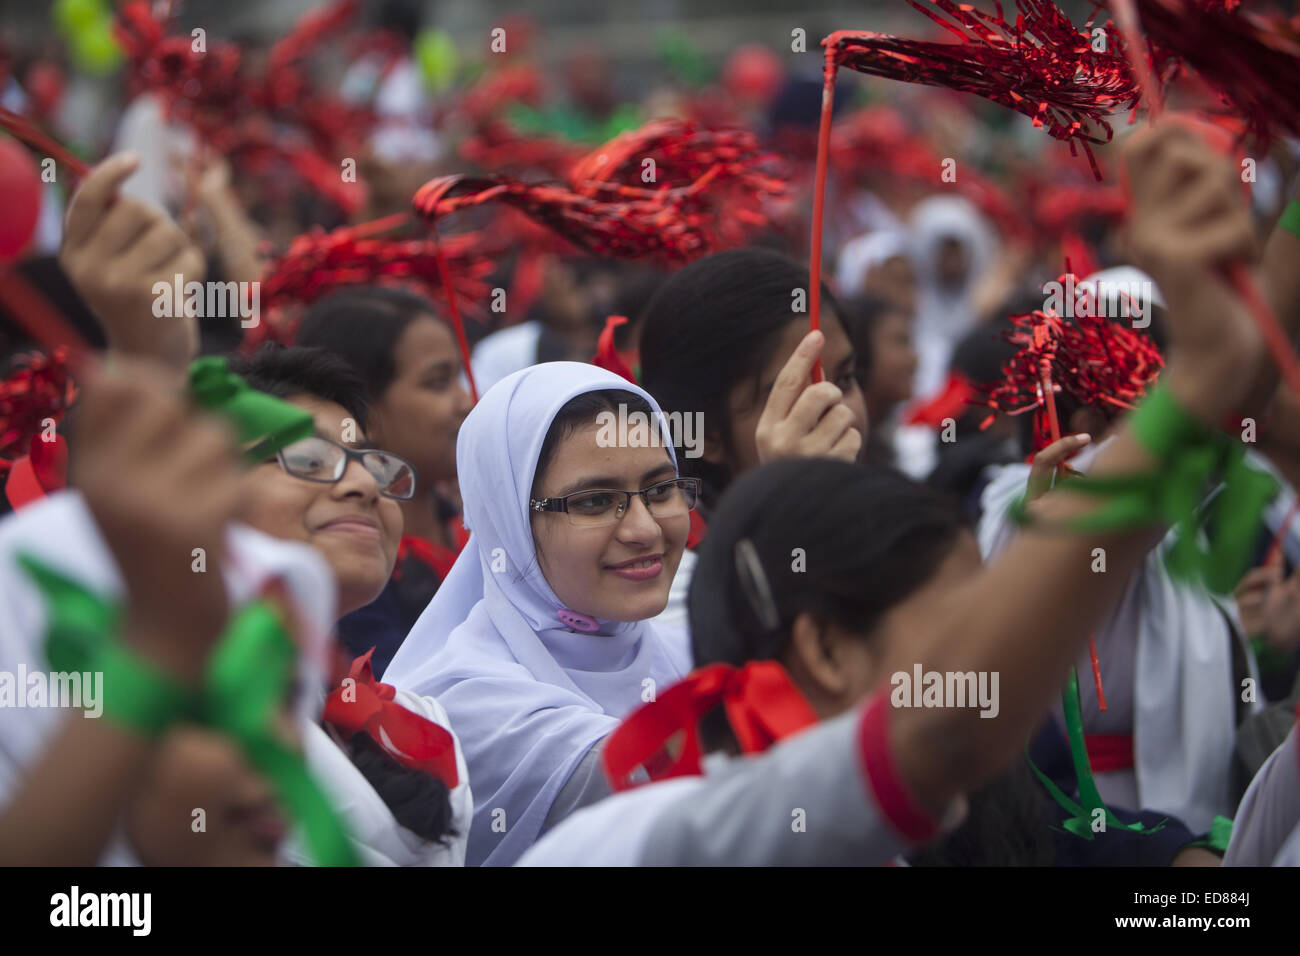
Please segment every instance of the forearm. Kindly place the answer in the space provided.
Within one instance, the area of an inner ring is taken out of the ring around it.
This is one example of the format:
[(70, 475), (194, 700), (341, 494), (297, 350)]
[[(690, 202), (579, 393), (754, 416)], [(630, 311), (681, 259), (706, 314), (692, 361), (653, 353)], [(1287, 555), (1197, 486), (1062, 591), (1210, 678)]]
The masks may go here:
[(105, 719), (91, 719), (79, 714), (67, 717), (38, 762), (26, 773), (7, 806), (0, 810), (0, 866), (89, 866), (98, 863), (154, 749), (150, 741)]
[[(937, 609), (939, 626), (894, 654), (884, 673), (910, 672), (916, 662), (926, 671), (998, 674), (997, 716), (984, 718), (979, 708), (899, 708), (890, 727), (903, 774), (922, 803), (934, 811), (982, 781), (1013, 757), (1049, 706), (1092, 631), (1118, 597), (1129, 578), (1164, 531), (1154, 526), (1102, 532), (1060, 531), (1060, 525), (1093, 515), (1105, 503), (1095, 498), (1062, 490), (1046, 496), (1034, 504), (1034, 521), (1001, 555)], [(1216, 423), (1246, 387), (1227, 354), (1191, 368), (1173, 359), (1163, 381), (1183, 409), (1203, 423)], [(1125, 422), (1089, 471), (1099, 478), (1149, 472), (1158, 465)], [(1098, 547), (1105, 552), (1105, 572), (1093, 572)]]
[[(1290, 340), (1294, 341), (1300, 329), (1300, 237), (1276, 224), (1265, 246), (1260, 269), (1261, 291)], [(1257, 416), (1265, 412), (1279, 385), (1279, 374), (1275, 365), (1265, 357), (1257, 366), (1254, 385), (1242, 406), (1242, 414)], [(1298, 182), (1292, 198), (1300, 201), (1300, 182)]]

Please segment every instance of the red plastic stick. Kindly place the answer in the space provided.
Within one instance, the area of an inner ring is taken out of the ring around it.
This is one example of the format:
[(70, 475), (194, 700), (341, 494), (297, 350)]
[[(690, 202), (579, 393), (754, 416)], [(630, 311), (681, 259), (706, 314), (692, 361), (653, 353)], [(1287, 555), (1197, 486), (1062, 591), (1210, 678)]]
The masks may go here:
[[(820, 301), (821, 251), (826, 178), (836, 69), (834, 44), (827, 44), (825, 53), (823, 89), (815, 173), (810, 260), (809, 264), (810, 282), (808, 301), (810, 313), (810, 332), (819, 330)], [(813, 382), (820, 382), (824, 377), (819, 357), (812, 371)]]
[(436, 227), (431, 224), (431, 232), (434, 243), (435, 257), (443, 286), (447, 295), (449, 309), (470, 391), (472, 401), (476, 404), (479, 398), (472, 371), (470, 352), (462, 318), (457, 305), (455, 290), (451, 283), (450, 274), (443, 255)]

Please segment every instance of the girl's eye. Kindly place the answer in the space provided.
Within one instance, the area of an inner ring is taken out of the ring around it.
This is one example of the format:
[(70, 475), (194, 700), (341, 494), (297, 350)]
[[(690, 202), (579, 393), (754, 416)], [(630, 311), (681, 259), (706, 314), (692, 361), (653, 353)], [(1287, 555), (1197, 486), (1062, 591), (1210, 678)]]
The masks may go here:
[(647, 489), (647, 497), (653, 502), (664, 502), (672, 499), (678, 489), (675, 484), (660, 485)]
[(595, 493), (570, 500), (569, 508), (583, 514), (593, 515), (606, 511), (613, 506), (613, 496), (605, 493)]

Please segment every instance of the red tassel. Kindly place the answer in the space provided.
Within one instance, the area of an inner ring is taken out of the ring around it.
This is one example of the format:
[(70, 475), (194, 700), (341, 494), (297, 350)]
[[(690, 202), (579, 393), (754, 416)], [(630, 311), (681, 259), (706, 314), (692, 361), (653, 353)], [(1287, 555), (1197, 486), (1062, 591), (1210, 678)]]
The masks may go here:
[(939, 16), (917, 0), (907, 1), (960, 40), (957, 44), (916, 41), (873, 32), (837, 31), (822, 41), (838, 64), (871, 75), (970, 92), (1022, 113), (1055, 138), (1081, 144), (1096, 174), (1100, 178), (1090, 146), (1109, 142), (1114, 134), (1105, 117), (1136, 105), (1139, 89), (1123, 56), (1113, 27), (1106, 25), (1107, 42), (1104, 51), (1093, 50), (1091, 32), (1080, 31), (1051, 0), (1017, 0), (1018, 15), (1013, 26), (1003, 18), (1000, 5), (995, 16), (949, 0), (928, 0), (951, 20)]

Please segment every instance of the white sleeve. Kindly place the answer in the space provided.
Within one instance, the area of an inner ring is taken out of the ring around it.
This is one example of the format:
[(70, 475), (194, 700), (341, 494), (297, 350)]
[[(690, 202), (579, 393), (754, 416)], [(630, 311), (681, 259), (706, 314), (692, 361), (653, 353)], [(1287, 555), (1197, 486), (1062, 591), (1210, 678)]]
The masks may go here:
[(1231, 840), (1223, 861), (1224, 866), (1268, 866), (1274, 862), (1284, 844), (1300, 826), (1300, 743), (1295, 726), (1289, 735), (1265, 762), (1253, 779), (1237, 810)]
[(560, 866), (565, 865), (883, 865), (909, 845), (939, 833), (935, 821), (918, 819), (914, 807), (903, 806), (898, 791), (879, 768), (882, 762), (892, 766), (892, 756), (879, 754), (884, 740), (883, 723), (876, 743), (867, 728), (873, 707), (888, 708), (883, 696), (867, 706), (821, 724), (787, 740), (762, 755), (730, 760), (719, 773), (655, 783), (614, 797), (572, 815), (525, 854), (520, 865)]

